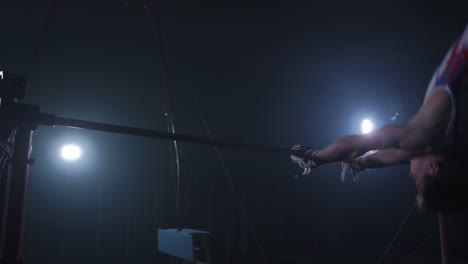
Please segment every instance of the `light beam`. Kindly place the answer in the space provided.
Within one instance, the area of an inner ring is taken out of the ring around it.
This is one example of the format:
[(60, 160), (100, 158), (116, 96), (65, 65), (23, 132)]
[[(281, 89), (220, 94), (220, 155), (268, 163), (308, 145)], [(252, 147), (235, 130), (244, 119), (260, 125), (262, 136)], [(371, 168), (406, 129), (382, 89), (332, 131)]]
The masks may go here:
[(367, 119), (366, 119), (362, 121), (361, 126), (362, 133), (365, 134), (370, 133), (373, 129), (373, 124), (371, 120)]
[(64, 145), (61, 150), (61, 155), (64, 160), (69, 161), (73, 161), (78, 160), (81, 156), (81, 150), (79, 146), (71, 144), (67, 144), (69, 145)]

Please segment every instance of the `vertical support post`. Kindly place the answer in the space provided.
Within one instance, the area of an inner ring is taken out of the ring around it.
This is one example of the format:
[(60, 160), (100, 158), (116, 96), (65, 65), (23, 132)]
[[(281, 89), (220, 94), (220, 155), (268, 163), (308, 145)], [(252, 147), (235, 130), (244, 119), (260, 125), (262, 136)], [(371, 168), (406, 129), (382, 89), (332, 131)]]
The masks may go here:
[(442, 264), (449, 264), (448, 249), (448, 241), (447, 232), (446, 225), (447, 227), (446, 217), (441, 213), (439, 213), (438, 216), (439, 228), (440, 238), (441, 250)]
[(4, 258), (5, 244), (6, 221), (8, 206), (9, 196), (10, 177), (11, 150), (9, 147), (12, 142), (13, 142), (17, 127), (15, 123), (11, 122), (5, 113), (6, 111), (3, 109), (7, 109), (10, 103), (12, 103), (7, 100), (2, 100), (0, 97), (0, 142), (8, 144), (8, 151), (2, 149), (1, 153), (0, 164), (0, 233), (0, 258)]
[(23, 238), (25, 217), (25, 210), (28, 176), (29, 168), (32, 137), (33, 132), (30, 128), (18, 127), (15, 139), (15, 144), (10, 189), (10, 194), (8, 206), (8, 213), (6, 223), (6, 236), (5, 241), (4, 264), (19, 264), (23, 262), (22, 253)]
[(9, 169), (9, 165), (5, 163), (5, 166), (0, 176), (0, 257), (3, 257), (5, 242), (4, 244), (5, 226), (5, 222), (6, 212), (7, 208), (6, 203), (8, 200), (7, 193), (8, 195), (8, 187)]
[(96, 223), (95, 233), (94, 250), (94, 264), (100, 264), (101, 262), (101, 256), (100, 252), (101, 248), (101, 237), (102, 219), (103, 197), (102, 198), (103, 188), (103, 178), (102, 180), (103, 175), (101, 171), (98, 171), (97, 176), (98, 183), (97, 184), (97, 194)]

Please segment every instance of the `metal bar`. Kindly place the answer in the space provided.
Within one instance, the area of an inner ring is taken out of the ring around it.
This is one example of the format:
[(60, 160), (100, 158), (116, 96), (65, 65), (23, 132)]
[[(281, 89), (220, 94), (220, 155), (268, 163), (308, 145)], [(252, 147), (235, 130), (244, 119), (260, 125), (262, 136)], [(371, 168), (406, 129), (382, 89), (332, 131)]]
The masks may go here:
[[(6, 201), (8, 201), (7, 197), (8, 191), (9, 166), (8, 164), (1, 164), (3, 165), (3, 169), (0, 173), (1, 173), (0, 178), (0, 257), (4, 256), (3, 255), (4, 249), (4, 239), (6, 210), (7, 210)], [(7, 162), (6, 157), (2, 162), (6, 163)]]
[(58, 117), (51, 115), (43, 114), (43, 116), (40, 120), (40, 124), (45, 125), (54, 125), (93, 130), (107, 132), (129, 135), (163, 139), (168, 140), (175, 140), (183, 142), (187, 142), (196, 144), (216, 146), (234, 149), (264, 152), (290, 154), (292, 149), (288, 148), (276, 147), (263, 145), (251, 144), (244, 144), (231, 141), (217, 140), (183, 134), (176, 134), (154, 130), (137, 128), (133, 127), (116, 125), (89, 121)]
[[(163, 83), (167, 112), (167, 120), (169, 128), (169, 132), (175, 134), (174, 101), (172, 93), (171, 84), (169, 77), (169, 72), (164, 42), (163, 34), (161, 28), (161, 23), (159, 13), (157, 9), (151, 8), (148, 4), (144, 4), (144, 7), (149, 10), (152, 15), (154, 19), (156, 32), (159, 42), (159, 51), (161, 59), (161, 63), (163, 79)], [(179, 145), (176, 140), (173, 141), (174, 147), (175, 160), (176, 164), (177, 190), (176, 196), (177, 202), (177, 226), (180, 231), (183, 227), (183, 221), (182, 208), (183, 204), (181, 187), (182, 188), (184, 180), (182, 173), (182, 161), (180, 157), (181, 150)]]
[[(167, 109), (166, 114), (168, 125), (168, 132), (175, 134), (175, 122), (173, 102), (173, 97), (170, 80), (168, 72), (168, 66), (164, 42), (163, 34), (161, 28), (161, 23), (159, 13), (157, 9), (151, 7), (147, 2), (143, 4), (144, 8), (149, 11), (154, 19), (155, 30), (159, 41), (159, 49), (161, 61), (163, 82), (165, 103)], [(177, 141), (178, 140), (173, 140), (176, 168), (176, 207), (177, 213), (176, 217), (178, 229), (181, 230), (183, 229), (182, 203), (181, 188), (182, 182), (184, 181), (181, 168), (182, 167), (180, 155), (181, 151), (180, 146)]]
[(446, 225), (447, 227), (446, 217), (441, 213), (439, 213), (438, 216), (439, 228), (440, 238), (441, 250), (442, 264), (449, 264), (448, 244), (448, 239)]
[(26, 200), (30, 153), (32, 138), (32, 132), (30, 128), (18, 127), (15, 139), (15, 146), (13, 158), (13, 162), (10, 189), (10, 194), (8, 206), (8, 215), (7, 215), (5, 244), (4, 261), (5, 264), (17, 264), (22, 263), (22, 251), (24, 227), (25, 215), (25, 204)]

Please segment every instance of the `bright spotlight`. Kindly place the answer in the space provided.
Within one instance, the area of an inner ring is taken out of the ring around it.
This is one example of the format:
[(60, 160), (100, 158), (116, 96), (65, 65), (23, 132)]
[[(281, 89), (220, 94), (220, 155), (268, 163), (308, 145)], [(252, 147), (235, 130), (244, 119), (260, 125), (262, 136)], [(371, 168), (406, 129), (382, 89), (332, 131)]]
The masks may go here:
[(368, 119), (366, 119), (362, 121), (361, 127), (362, 133), (366, 134), (371, 132), (373, 130), (373, 126), (372, 122)]
[(63, 159), (69, 161), (73, 161), (79, 159), (81, 155), (81, 150), (79, 146), (75, 145), (66, 145), (62, 147), (61, 151), (61, 155)]

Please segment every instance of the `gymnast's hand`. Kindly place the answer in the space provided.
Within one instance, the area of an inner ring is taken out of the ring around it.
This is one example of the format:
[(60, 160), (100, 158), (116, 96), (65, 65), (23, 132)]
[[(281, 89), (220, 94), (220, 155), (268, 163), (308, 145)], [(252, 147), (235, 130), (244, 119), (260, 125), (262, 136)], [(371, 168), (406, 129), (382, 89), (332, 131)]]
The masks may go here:
[(305, 176), (305, 175), (309, 174), (312, 168), (316, 168), (318, 167), (318, 163), (314, 160), (314, 158), (317, 152), (312, 148), (308, 146), (298, 145), (294, 145), (292, 149), (291, 156), (291, 160), (295, 163), (299, 165), (304, 170), (301, 175), (296, 175), (295, 177)]

